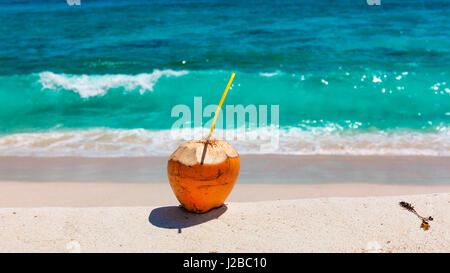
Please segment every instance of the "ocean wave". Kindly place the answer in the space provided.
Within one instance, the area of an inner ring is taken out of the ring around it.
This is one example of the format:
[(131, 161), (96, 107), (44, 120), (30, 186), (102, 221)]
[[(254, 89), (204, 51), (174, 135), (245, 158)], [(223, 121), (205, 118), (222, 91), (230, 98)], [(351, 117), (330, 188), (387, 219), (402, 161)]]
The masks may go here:
[[(447, 134), (435, 132), (433, 128), (449, 126), (449, 110), (450, 104), (446, 74), (435, 75), (403, 71), (360, 71), (341, 69), (323, 74), (311, 73), (307, 74), (268, 70), (255, 72), (238, 72), (222, 110), (222, 122), (218, 122), (217, 129), (235, 126), (237, 116), (231, 117), (226, 106), (253, 106), (260, 110), (267, 106), (268, 112), (258, 111), (258, 126), (265, 126), (264, 117), (272, 122), (272, 106), (277, 106), (280, 127), (280, 147), (275, 153), (324, 154), (365, 154), (401, 153), (442, 155), (448, 153)], [(111, 147), (113, 155), (127, 154), (144, 155), (170, 152), (165, 146), (175, 148), (163, 142), (171, 133), (170, 129), (181, 116), (172, 116), (172, 110), (179, 105), (188, 107), (191, 112), (186, 112), (185, 125), (193, 124), (206, 126), (210, 115), (205, 109), (217, 103), (230, 76), (230, 71), (209, 70), (197, 71), (154, 70), (153, 72), (134, 75), (120, 74), (92, 75), (58, 74), (50, 71), (24, 75), (0, 75), (0, 131), (2, 141), (23, 138), (23, 146), (0, 147), (2, 154), (26, 153), (50, 154), (55, 153), (83, 155), (87, 154), (109, 156), (104, 147)], [(119, 135), (133, 133), (135, 128), (145, 128), (136, 139), (154, 139), (148, 146), (125, 146), (120, 140), (108, 142), (95, 142), (88, 137), (94, 132), (116, 139)], [(260, 153), (259, 144), (268, 144), (262, 127), (258, 134), (262, 139), (251, 141), (235, 141), (236, 145), (241, 145), (243, 153)], [(52, 139), (66, 133), (71, 136), (67, 142), (56, 141), (53, 146), (61, 148), (61, 152), (56, 148), (50, 152), (46, 150), (54, 147), (35, 148), (33, 143), (44, 137)], [(204, 112), (201, 124), (194, 120), (197, 109)], [(245, 124), (252, 128), (257, 124), (245, 113)], [(194, 97), (201, 97), (201, 106), (194, 103)], [(98, 129), (94, 128), (121, 128), (125, 130)], [(15, 135), (23, 132), (31, 132), (27, 135)], [(71, 149), (73, 145), (82, 150)], [(163, 143), (159, 147), (156, 141)], [(133, 149), (130, 153), (125, 149)]]
[(47, 71), (39, 73), (39, 81), (42, 85), (42, 89), (60, 90), (62, 89), (71, 90), (79, 94), (83, 98), (87, 98), (93, 96), (101, 96), (106, 94), (109, 89), (117, 88), (121, 87), (128, 91), (139, 89), (141, 94), (147, 91), (153, 91), (153, 88), (157, 81), (163, 76), (169, 77), (174, 76), (176, 77), (188, 74), (188, 71), (159, 70), (155, 70), (151, 73), (143, 73), (135, 75), (125, 75), (121, 74), (111, 75), (81, 75), (59, 74)]
[[(216, 138), (225, 139), (231, 143), (240, 154), (281, 154), (304, 155), (411, 155), (434, 156), (450, 156), (450, 127), (438, 127), (429, 132), (422, 132), (410, 130), (375, 130), (363, 132), (354, 130), (339, 130), (335, 128), (316, 128), (312, 130), (306, 130), (298, 128), (275, 128), (268, 127), (249, 130), (242, 129), (224, 130), (216, 130), (214, 134)], [(201, 138), (207, 135), (209, 128), (166, 130), (154, 130), (134, 129), (130, 130), (116, 129), (96, 128), (86, 130), (58, 131), (35, 133), (28, 133), (7, 135), (0, 137), (0, 156), (71, 156), (94, 157), (117, 157), (168, 156), (176, 149), (178, 145), (188, 140)]]

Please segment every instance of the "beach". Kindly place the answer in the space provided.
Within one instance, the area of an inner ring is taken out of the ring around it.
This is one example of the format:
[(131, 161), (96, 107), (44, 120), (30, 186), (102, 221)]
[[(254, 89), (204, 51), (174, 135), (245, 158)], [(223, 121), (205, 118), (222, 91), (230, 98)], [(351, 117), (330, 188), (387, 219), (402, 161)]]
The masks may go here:
[[(187, 0), (145, 1), (141, 0), (87, 1), (0, 1), (0, 145), (0, 252), (381, 252), (450, 252), (450, 38), (448, 1), (309, 1), (211, 1)], [(237, 182), (222, 206), (204, 214), (192, 214), (182, 210), (169, 182), (169, 177), (178, 197), (189, 210), (201, 211), (222, 204), (238, 174)], [(432, 217), (427, 230), (420, 227), (423, 219), (398, 205), (402, 201), (410, 203), (422, 217)], [(201, 151), (182, 144), (193, 140), (197, 143), (206, 139), (208, 143)], [(216, 139), (228, 142), (233, 147), (218, 145)]]
[[(268, 179), (257, 182), (244, 173), (223, 206), (205, 214), (192, 214), (181, 209), (166, 178), (163, 158), (106, 159), (76, 158), (1, 158), (3, 172), (8, 169), (9, 181), (0, 181), (0, 218), (2, 222), (0, 241), (0, 252), (450, 252), (450, 192), (448, 164), (449, 157), (410, 157), (406, 158), (384, 157), (323, 157), (243, 156), (242, 164), (247, 169), (258, 168)], [(412, 203), (420, 215), (434, 218), (427, 231), (420, 228), (421, 221), (413, 214), (399, 206), (400, 200)], [(257, 167), (263, 162), (275, 168), (289, 167), (286, 162), (296, 162), (298, 167), (276, 180), (270, 178), (270, 169)], [(340, 171), (351, 170), (347, 165), (356, 165), (363, 170), (365, 163), (377, 171), (377, 176), (365, 171), (366, 179), (358, 183), (353, 181), (361, 176)], [(89, 181), (89, 171), (79, 176), (72, 175), (80, 166), (90, 166), (103, 174), (90, 173), (99, 181)], [(299, 162), (309, 162), (308, 169), (322, 169), (328, 177), (310, 176), (300, 167)], [(138, 174), (144, 165), (160, 180), (140, 181)], [(413, 171), (416, 177), (427, 180), (429, 184), (405, 181), (406, 174)], [(117, 170), (117, 165), (127, 169), (128, 176), (108, 180)], [(431, 163), (435, 168), (421, 174), (421, 168), (429, 167)], [(58, 180), (65, 173), (68, 181)], [(302, 181), (301, 176), (309, 178), (309, 183)], [(298, 177), (298, 183), (293, 183), (292, 177)], [(399, 169), (402, 164), (411, 168)], [(384, 183), (379, 181), (380, 177), (384, 177)]]

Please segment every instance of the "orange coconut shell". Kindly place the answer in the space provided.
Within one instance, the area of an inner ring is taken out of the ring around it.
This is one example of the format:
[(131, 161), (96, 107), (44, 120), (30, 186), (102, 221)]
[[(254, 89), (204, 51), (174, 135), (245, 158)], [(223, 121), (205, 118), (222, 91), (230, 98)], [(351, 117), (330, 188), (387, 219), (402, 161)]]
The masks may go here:
[(183, 144), (173, 153), (168, 162), (168, 176), (172, 190), (183, 207), (189, 211), (197, 213), (203, 213), (222, 205), (232, 190), (239, 175), (240, 163), (240, 158), (236, 151), (227, 143), (223, 141), (211, 140), (208, 145), (204, 161), (204, 164), (200, 164), (202, 152), (206, 141), (191, 141)]

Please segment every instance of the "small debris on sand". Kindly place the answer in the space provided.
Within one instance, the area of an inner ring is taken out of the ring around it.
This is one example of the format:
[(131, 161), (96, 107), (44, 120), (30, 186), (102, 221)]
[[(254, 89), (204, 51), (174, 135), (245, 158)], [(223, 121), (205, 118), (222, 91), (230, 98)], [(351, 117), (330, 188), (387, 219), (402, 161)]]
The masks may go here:
[(399, 205), (405, 209), (415, 214), (422, 222), (420, 226), (423, 230), (427, 231), (430, 227), (429, 221), (433, 221), (433, 217), (430, 216), (426, 218), (419, 215), (414, 208), (414, 206), (409, 203), (402, 201), (398, 203), (400, 204)]

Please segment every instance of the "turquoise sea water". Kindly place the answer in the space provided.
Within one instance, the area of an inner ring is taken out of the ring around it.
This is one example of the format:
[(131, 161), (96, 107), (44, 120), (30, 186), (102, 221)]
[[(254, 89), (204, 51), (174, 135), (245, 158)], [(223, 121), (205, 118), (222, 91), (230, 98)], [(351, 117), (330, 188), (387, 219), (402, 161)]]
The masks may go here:
[[(172, 127), (177, 118), (170, 116), (174, 105), (185, 104), (193, 109), (194, 97), (202, 97), (203, 106), (217, 103), (231, 73), (235, 71), (236, 77), (225, 103), (231, 105), (279, 105), (279, 148), (271, 153), (304, 154), (377, 154), (450, 155), (450, 13), (450, 3), (446, 1), (381, 1), (381, 6), (370, 6), (364, 1), (175, 1), (81, 1), (81, 6), (70, 6), (64, 1), (4, 1), (0, 3), (0, 155), (33, 155), (138, 156), (168, 154), (181, 142), (192, 137), (192, 131), (185, 129), (174, 138)], [(255, 131), (257, 139), (229, 139), (240, 153), (261, 153), (259, 147), (270, 142), (273, 132), (247, 120), (247, 129)], [(227, 129), (238, 133), (242, 128)]]

